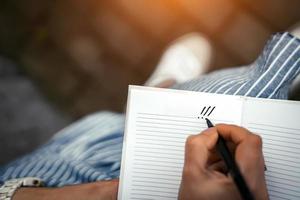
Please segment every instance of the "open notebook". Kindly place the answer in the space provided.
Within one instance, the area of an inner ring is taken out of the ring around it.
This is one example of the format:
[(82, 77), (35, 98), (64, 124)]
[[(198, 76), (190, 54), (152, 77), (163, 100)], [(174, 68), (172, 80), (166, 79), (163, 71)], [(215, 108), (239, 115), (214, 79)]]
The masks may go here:
[(186, 138), (192, 134), (197, 134), (208, 127), (202, 117), (207, 114), (213, 123), (226, 123), (235, 124), (245, 127), (258, 134), (263, 138), (263, 150), (267, 168), (266, 177), (269, 194), (271, 199), (300, 199), (300, 102), (251, 98), (244, 97), (165, 89), (152, 88), (136, 86), (130, 86), (129, 89), (125, 132), (118, 199), (146, 199), (176, 199), (181, 179), (181, 175), (184, 159), (184, 148)]

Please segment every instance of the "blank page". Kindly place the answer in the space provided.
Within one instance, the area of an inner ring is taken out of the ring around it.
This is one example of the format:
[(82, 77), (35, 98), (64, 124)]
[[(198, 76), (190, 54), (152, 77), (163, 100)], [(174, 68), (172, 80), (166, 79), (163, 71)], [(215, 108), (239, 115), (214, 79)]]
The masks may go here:
[(224, 123), (241, 124), (242, 97), (238, 97), (177, 90), (150, 88), (134, 86), (130, 86), (127, 107), (126, 124), (122, 160), (119, 192), (118, 199), (177, 199), (178, 190), (181, 180), (182, 170), (184, 159), (184, 149), (186, 138), (192, 134), (197, 134), (207, 128), (204, 120), (200, 115), (204, 107), (207, 109), (210, 106), (215, 108), (209, 117), (213, 123)]
[(270, 199), (300, 199), (300, 120), (300, 103), (296, 102), (275, 100), (265, 100), (251, 98), (247, 98), (244, 105), (244, 110), (242, 124), (243, 126), (260, 135), (263, 139), (263, 151), (267, 169), (266, 174), (266, 178)]

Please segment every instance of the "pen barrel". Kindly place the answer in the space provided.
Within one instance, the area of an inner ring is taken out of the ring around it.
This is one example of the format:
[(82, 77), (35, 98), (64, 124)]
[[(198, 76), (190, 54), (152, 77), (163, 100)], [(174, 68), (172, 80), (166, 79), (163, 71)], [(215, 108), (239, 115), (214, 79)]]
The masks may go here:
[(217, 143), (217, 149), (225, 163), (228, 169), (228, 171), (232, 177), (241, 195), (244, 200), (254, 200), (254, 198), (252, 194), (247, 186), (247, 184), (242, 175), (239, 169), (226, 144), (226, 141), (219, 135)]

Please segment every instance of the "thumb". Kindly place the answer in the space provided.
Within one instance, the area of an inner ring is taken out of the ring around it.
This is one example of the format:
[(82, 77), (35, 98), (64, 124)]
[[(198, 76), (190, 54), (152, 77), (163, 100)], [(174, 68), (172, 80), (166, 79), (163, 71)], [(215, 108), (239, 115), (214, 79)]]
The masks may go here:
[(185, 151), (185, 165), (187, 165), (192, 168), (196, 168), (195, 170), (199, 169), (204, 169), (207, 165), (208, 160), (210, 152), (215, 146), (218, 138), (218, 134), (215, 128), (210, 128), (197, 135), (193, 135), (188, 137), (186, 142)]

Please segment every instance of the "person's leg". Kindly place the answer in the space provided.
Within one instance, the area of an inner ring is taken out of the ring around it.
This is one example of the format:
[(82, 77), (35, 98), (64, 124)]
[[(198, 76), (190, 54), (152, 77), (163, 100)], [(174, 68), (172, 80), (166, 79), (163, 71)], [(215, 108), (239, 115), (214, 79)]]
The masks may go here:
[(88, 116), (62, 130), (53, 137), (49, 142), (30, 154), (23, 157), (0, 168), (0, 183), (13, 178), (28, 177), (38, 177), (44, 180), (46, 186), (61, 186), (70, 184), (90, 182), (98, 180), (105, 180), (115, 178), (119, 176), (120, 163), (123, 140), (124, 121), (124, 115), (110, 112), (100, 112)]
[(178, 84), (173, 87), (175, 89), (190, 90), (202, 92), (247, 96), (262, 98), (283, 99), (287, 99), (289, 87), (295, 78), (300, 72), (300, 40), (287, 32), (285, 33), (274, 35), (268, 42), (259, 58), (249, 66), (218, 71), (208, 74), (182, 84)]
[(223, 70), (204, 75), (208, 68), (211, 57), (211, 47), (208, 41), (200, 35), (194, 34), (190, 34), (182, 37), (177, 40), (167, 49), (157, 67), (152, 75), (145, 84), (146, 86), (165, 87), (170, 87), (176, 89), (191, 90), (205, 92), (218, 93), (234, 95), (240, 95), (256, 97), (287, 99), (290, 87), (290, 97), (294, 97), (300, 84), (297, 84), (300, 76), (294, 81), (293, 81), (299, 72), (299, 42), (300, 26), (296, 26), (291, 30), (291, 34), (286, 33), (274, 35), (268, 42), (261, 55), (255, 62), (248, 66)]

